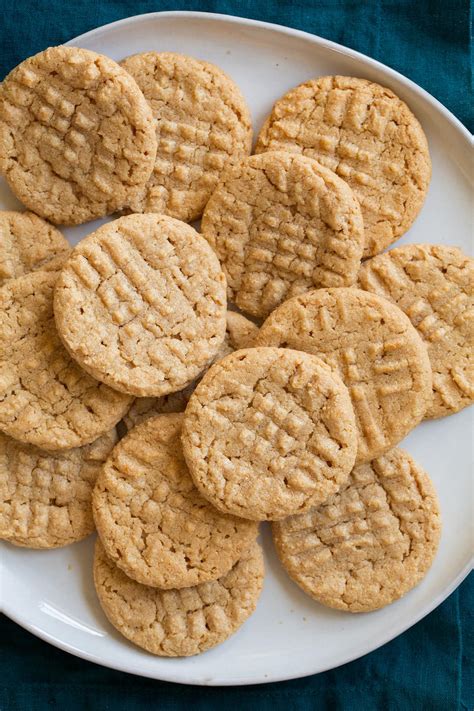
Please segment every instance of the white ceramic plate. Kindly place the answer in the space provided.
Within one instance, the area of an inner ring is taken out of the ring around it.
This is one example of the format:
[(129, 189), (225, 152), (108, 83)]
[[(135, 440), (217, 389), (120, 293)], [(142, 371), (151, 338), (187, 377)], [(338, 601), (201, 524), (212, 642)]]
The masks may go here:
[[(44, 640), (86, 659), (135, 674), (182, 683), (220, 685), (263, 683), (304, 676), (332, 668), (368, 653), (407, 629), (442, 602), (457, 586), (469, 570), (472, 551), (471, 427), (472, 409), (442, 420), (422, 424), (402, 444), (431, 474), (440, 496), (444, 525), (440, 549), (432, 568), (420, 585), (395, 604), (374, 613), (351, 615), (321, 607), (292, 583), (278, 563), (267, 528), (263, 532), (267, 571), (264, 590), (254, 615), (237, 634), (222, 645), (198, 657), (177, 660), (153, 657), (128, 643), (107, 623), (95, 596), (91, 574), (93, 539), (62, 549), (44, 552), (27, 551), (3, 544), (1, 560), (1, 588), (3, 608), (7, 615)], [(102, 52), (118, 60), (130, 54), (151, 49), (181, 52), (216, 63), (235, 79), (249, 102), (257, 131), (274, 100), (296, 84), (322, 74), (345, 74), (363, 77), (388, 85), (410, 105), (428, 135), (433, 164), (433, 178), (427, 200), (419, 218), (401, 242), (436, 242), (454, 244), (470, 252), (472, 169), (470, 135), (443, 106), (409, 80), (369, 58), (315, 36), (287, 28), (221, 15), (172, 12), (139, 16), (104, 26), (73, 40), (71, 44)], [(14, 208), (19, 205), (3, 183), (0, 187), (0, 208)], [(64, 230), (73, 243), (96, 227), (97, 223)]]

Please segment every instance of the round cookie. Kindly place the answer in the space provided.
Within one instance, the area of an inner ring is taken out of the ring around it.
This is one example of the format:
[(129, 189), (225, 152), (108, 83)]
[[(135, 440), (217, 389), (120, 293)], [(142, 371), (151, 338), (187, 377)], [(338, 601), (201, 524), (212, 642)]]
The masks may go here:
[(155, 121), (158, 148), (153, 172), (146, 186), (129, 205), (134, 212), (153, 212), (166, 214), (189, 223), (199, 218), (222, 172), (230, 160), (250, 154), (252, 130), (250, 113), (239, 88), (222, 70), (212, 64), (179, 54), (151, 51), (126, 58), (121, 64), (134, 78), (151, 107)]
[(216, 355), (225, 335), (226, 295), (225, 277), (213, 252), (204, 239), (190, 226), (164, 215), (148, 214), (125, 216), (104, 225), (79, 243), (72, 252), (61, 272), (55, 289), (54, 308), (57, 329), (67, 349), (82, 367), (94, 377), (119, 391), (138, 396), (161, 396), (181, 389), (194, 380)]
[(0, 287), (8, 280), (22, 276), (32, 271), (51, 268), (50, 261), (54, 260), (53, 264), (57, 266), (58, 260), (65, 259), (69, 249), (69, 243), (57, 229), (36, 215), (30, 212), (0, 211)]
[(220, 513), (205, 500), (195, 488), (182, 454), (180, 439), (183, 414), (168, 414), (151, 418), (134, 428), (114, 449), (98, 477), (93, 496), (94, 517), (97, 529), (108, 556), (131, 578), (143, 584), (164, 589), (188, 587), (218, 578), (227, 573), (256, 539), (258, 532), (257, 524)]
[(351, 187), (361, 206), (365, 231), (365, 257), (379, 253), (408, 230), (420, 211), (427, 192), (431, 176), (431, 163), (426, 137), (418, 121), (403, 101), (387, 88), (364, 79), (341, 76), (325, 76), (304, 83), (289, 92), (276, 102), (258, 137), (255, 152), (285, 150), (300, 153), (315, 159), (338, 174)]
[(380, 455), (402, 440), (422, 419), (431, 402), (432, 374), (426, 347), (405, 314), (384, 298), (356, 289), (318, 289), (287, 301), (274, 311), (264, 323), (256, 336), (255, 345), (293, 348), (318, 356), (339, 374), (349, 390), (356, 418), (358, 433), (357, 463), (369, 461)]
[(50, 48), (24, 61), (11, 71), (0, 86), (0, 171), (19, 200), (33, 211), (57, 224), (77, 224), (109, 214), (124, 207), (146, 183), (152, 172), (157, 146), (152, 112), (136, 83), (129, 74), (111, 59), (91, 51), (74, 47), (59, 46)]
[(99, 539), (96, 544), (94, 563), (94, 583), (101, 606), (111, 624), (130, 641), (155, 655), (170, 657), (183, 657), (199, 654), (224, 641), (238, 630), (254, 611), (263, 586), (264, 564), (260, 546), (255, 542), (229, 572), (218, 580), (179, 590), (163, 590), (143, 585), (130, 579), (108, 558)]
[(88, 444), (112, 429), (128, 409), (131, 398), (111, 389), (87, 375), (70, 357), (62, 345), (56, 330), (53, 313), (53, 292), (58, 273), (38, 271), (7, 282), (0, 290), (0, 430), (11, 437), (47, 450), (68, 449)]
[(272, 348), (251, 348), (235, 352), (211, 367), (192, 394), (185, 412), (182, 436), (184, 454), (194, 481), (201, 493), (219, 510), (254, 520), (275, 520), (305, 510), (326, 500), (344, 483), (354, 464), (357, 447), (357, 433), (349, 393), (339, 377), (317, 358), (297, 351)]
[(273, 536), (277, 552), (290, 577), (313, 598), (327, 606), (351, 612), (363, 612), (377, 609), (389, 604), (404, 595), (422, 580), (432, 563), (439, 544), (441, 524), (438, 500), (431, 480), (405, 451), (394, 449), (379, 458), (355, 468), (343, 488), (323, 505), (308, 512), (273, 524)]
[(258, 317), (265, 317), (284, 300), (316, 287), (339, 287), (352, 285), (356, 280), (364, 244), (364, 228), (359, 204), (347, 184), (334, 173), (310, 158), (283, 152), (268, 152), (250, 157), (226, 171), (205, 208), (201, 226), (202, 233), (217, 254), (227, 278), (228, 298), (244, 311)]
[(0, 433), (0, 537), (17, 545), (33, 548), (52, 548), (68, 545), (87, 537), (94, 529), (91, 501), (92, 492), (99, 470), (117, 440), (117, 435), (114, 429), (91, 444), (63, 452), (51, 453), (27, 444), (23, 444)]
[(364, 263), (359, 274), (359, 283), (362, 288), (391, 300), (407, 315), (425, 343), (427, 347), (433, 373), (433, 400), (425, 416), (430, 419), (455, 413), (474, 402), (474, 260), (465, 255), (457, 248), (444, 245), (409, 245), (397, 248)]
[[(180, 412), (184, 412), (188, 401), (199, 380), (199, 378), (184, 389), (159, 398), (136, 398), (130, 409), (123, 419), (128, 430), (151, 416)], [(250, 345), (258, 330), (256, 325), (240, 314), (232, 311), (227, 311), (225, 337), (216, 357), (215, 362), (231, 352)]]

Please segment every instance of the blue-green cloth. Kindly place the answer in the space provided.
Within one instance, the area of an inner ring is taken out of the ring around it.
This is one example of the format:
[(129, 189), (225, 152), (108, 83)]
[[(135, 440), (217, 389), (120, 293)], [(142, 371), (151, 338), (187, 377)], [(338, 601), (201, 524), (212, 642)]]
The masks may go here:
[(58, 44), (103, 24), (141, 13), (170, 10), (190, 10), (230, 14), (285, 25), (313, 33), (357, 50), (392, 67), (413, 80), (436, 97), (456, 115), (470, 130), (474, 131), (471, 13), (469, 0), (213, 0), (190, 0), (180, 3), (164, 0), (0, 0), (1, 14), (0, 77), (26, 57), (51, 45)]
[[(315, 710), (346, 711), (445, 711), (474, 709), (473, 640), (474, 576), (470, 577), (442, 606), (400, 637), (364, 658), (329, 672), (299, 680), (259, 686), (212, 689), (182, 686), (139, 678), (96, 666), (52, 648), (4, 618), (0, 618), (0, 711), (33, 711), (46, 709), (111, 711), (149, 709), (164, 711), (227, 709), (269, 711)], [(353, 48), (383, 62), (405, 74), (438, 98), (472, 131), (474, 127), (472, 73), (471, 13), (469, 0), (311, 0), (249, 0), (171, 2), (145, 0), (0, 0), (0, 77), (27, 56), (103, 24), (132, 15), (152, 11), (181, 9), (226, 13), (278, 23), (311, 32)]]
[(297, 680), (248, 687), (210, 688), (186, 686), (136, 677), (101, 667), (66, 654), (34, 637), (5, 618), (0, 619), (0, 636), (2, 651), (0, 663), (0, 711), (42, 711), (46, 709), (66, 711), (229, 711), (377, 711), (470, 711), (474, 708), (473, 641), (474, 574), (469, 578), (436, 610), (405, 633), (383, 647), (356, 661), (331, 671)]

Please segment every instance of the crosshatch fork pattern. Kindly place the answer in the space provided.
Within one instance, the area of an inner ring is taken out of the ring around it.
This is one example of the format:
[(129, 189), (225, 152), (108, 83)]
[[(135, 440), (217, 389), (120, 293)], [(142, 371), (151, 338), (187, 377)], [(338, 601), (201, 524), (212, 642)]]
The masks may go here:
[(135, 212), (155, 212), (167, 214), (187, 222), (198, 219), (229, 160), (235, 160), (250, 153), (252, 133), (250, 114), (240, 90), (222, 70), (206, 62), (182, 55), (167, 53), (148, 52), (124, 59), (122, 65), (137, 81), (152, 109), (155, 118), (158, 147), (154, 170), (145, 189), (130, 206)]
[(182, 389), (196, 377), (215, 356), (224, 338), (226, 309), (225, 279), (214, 253), (193, 228), (170, 217), (149, 214), (125, 216), (100, 228), (77, 246), (61, 273), (55, 293), (55, 314), (59, 332), (69, 349), (88, 372), (119, 390), (139, 396), (162, 395)]
[(443, 245), (421, 245), (402, 246), (365, 263), (359, 274), (359, 283), (362, 288), (391, 300), (406, 313), (426, 344), (433, 371), (433, 401), (426, 414), (428, 418), (442, 416), (456, 412), (474, 402), (474, 364), (472, 354), (474, 343), (474, 261), (456, 248)]
[(277, 101), (257, 140), (256, 152), (286, 150), (304, 154), (317, 160), (338, 174), (353, 190), (360, 203), (364, 220), (366, 242), (364, 257), (377, 254), (407, 231), (421, 209), (431, 177), (431, 163), (426, 138), (420, 125), (406, 105), (388, 89), (363, 79), (337, 76), (311, 80), (294, 89)]
[(26, 60), (7, 76), (0, 89), (0, 135), (4, 147), (0, 167), (13, 191), (27, 207), (58, 224), (75, 224), (108, 214), (124, 207), (132, 198), (134, 191), (143, 186), (151, 173), (156, 152), (156, 141), (151, 111), (133, 79), (110, 59), (86, 50), (69, 47), (54, 47)]
[(94, 564), (94, 582), (103, 609), (112, 624), (128, 639), (151, 652), (163, 656), (188, 656), (200, 653), (223, 641), (239, 628), (254, 611), (263, 585), (264, 567), (262, 550), (255, 542), (229, 572), (217, 580), (178, 590), (163, 590), (142, 585), (130, 579), (109, 560), (101, 544), (97, 541)]
[(183, 430), (183, 449), (194, 481), (203, 494), (221, 510), (255, 520), (276, 519), (297, 511), (301, 511), (324, 500), (336, 490), (347, 477), (355, 459), (356, 439), (353, 415), (347, 391), (326, 366), (317, 359), (294, 351), (261, 348), (236, 351), (212, 367), (195, 390), (186, 409)]
[(130, 397), (114, 391), (86, 374), (72, 359), (62, 345), (55, 328), (53, 313), (53, 292), (58, 273), (34, 272), (7, 283), (0, 291), (0, 429), (12, 437), (49, 450), (69, 449), (89, 443), (114, 427), (130, 406)]
[(169, 414), (151, 418), (133, 429), (114, 449), (99, 475), (93, 497), (94, 517), (101, 540), (108, 555), (128, 576), (142, 583), (165, 589), (186, 587), (217, 578), (228, 572), (255, 540), (258, 533), (257, 523), (221, 514), (203, 498), (194, 485), (185, 463), (180, 441), (183, 414)]
[(386, 300), (356, 289), (320, 289), (295, 298), (283, 304), (271, 314), (257, 335), (255, 345), (262, 345), (294, 348), (318, 355), (339, 374), (349, 389), (356, 416), (359, 435), (358, 463), (369, 461), (392, 447), (420, 422), (431, 400), (431, 369), (426, 351), (418, 335), (406, 316)]
[(286, 153), (268, 153), (248, 159), (226, 172), (206, 207), (202, 222), (202, 233), (219, 256), (227, 277), (229, 297), (244, 311), (256, 316), (265, 317), (284, 300), (315, 287), (350, 286), (355, 282), (364, 244), (364, 230), (360, 208), (350, 188), (334, 174), (310, 159)]
[(0, 434), (0, 536), (18, 545), (36, 548), (50, 548), (71, 544), (84, 538), (94, 530), (91, 503), (92, 491), (100, 468), (117, 440), (115, 428), (91, 444), (63, 452), (49, 453)]
[(305, 514), (292, 517), (272, 525), (277, 550), (290, 575), (314, 598), (330, 606), (355, 612), (374, 609), (392, 602), (417, 584), (430, 566), (438, 546), (441, 526), (439, 506), (433, 484), (429, 478), (407, 453), (399, 449), (394, 449), (385, 455), (366, 464), (355, 467), (348, 480), (337, 493), (321, 506)]

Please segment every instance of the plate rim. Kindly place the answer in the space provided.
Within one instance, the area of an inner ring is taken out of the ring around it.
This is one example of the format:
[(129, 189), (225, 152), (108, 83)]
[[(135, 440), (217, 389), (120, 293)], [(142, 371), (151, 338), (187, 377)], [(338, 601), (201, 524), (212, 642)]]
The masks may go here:
[[(46, 642), (66, 652), (90, 662), (119, 671), (143, 677), (187, 685), (218, 687), (256, 685), (301, 678), (334, 669), (362, 657), (386, 644), (416, 624), (435, 609), (453, 593), (474, 567), (474, 554), (448, 586), (407, 623), (394, 633), (389, 632), (377, 646), (366, 644), (363, 651), (349, 654), (336, 664), (331, 663), (316, 670), (306, 670), (301, 673), (283, 674), (272, 675), (270, 669), (268, 676), (263, 678), (242, 677), (236, 680), (229, 677), (217, 680), (194, 677), (192, 671), (187, 680), (178, 678), (170, 666), (169, 673), (152, 676), (138, 667), (112, 661), (105, 661), (98, 655), (81, 649), (40, 628), (36, 623), (25, 620), (3, 600), (1, 609), (6, 616), (29, 632)], [(131, 16), (99, 26), (67, 41), (65, 45), (79, 45), (82, 41), (93, 39), (95, 35), (126, 25), (169, 18), (211, 20), (274, 31), (284, 35), (303, 39), (321, 47), (341, 54), (365, 65), (381, 71), (413, 92), (430, 105), (435, 112), (442, 115), (461, 137), (472, 147), (474, 143), (474, 137), (459, 119), (436, 98), (415, 82), (388, 66), (362, 53), (317, 35), (280, 24), (220, 13), (179, 10), (151, 12)]]
[(105, 24), (81, 34), (67, 41), (64, 45), (77, 45), (79, 41), (92, 38), (95, 34), (130, 23), (134, 24), (143, 21), (160, 18), (175, 17), (194, 19), (210, 19), (222, 22), (231, 22), (239, 24), (267, 29), (308, 40), (333, 51), (341, 53), (388, 73), (395, 79), (425, 99), (453, 125), (471, 145), (474, 145), (474, 136), (455, 115), (434, 96), (415, 82), (389, 66), (358, 51), (315, 34), (280, 24), (247, 18), (230, 14), (196, 11), (174, 10), (152, 12), (135, 15)]
[(57, 648), (74, 656), (107, 668), (145, 678), (176, 683), (183, 685), (217, 687), (261, 685), (269, 683), (288, 681), (318, 674), (335, 669), (363, 657), (372, 652), (382, 647), (414, 626), (446, 600), (458, 587), (473, 569), (474, 565), (474, 555), (447, 588), (441, 593), (411, 621), (400, 630), (393, 634), (389, 633), (380, 643), (373, 647), (367, 648), (361, 653), (350, 653), (343, 659), (336, 664), (329, 664), (315, 671), (306, 671), (302, 674), (276, 675), (272, 678), (270, 670), (267, 677), (256, 680), (251, 677), (243, 677), (237, 680), (229, 678), (219, 680), (198, 678), (191, 675), (191, 680), (187, 679), (177, 678), (170, 667), (170, 673), (165, 676), (153, 676), (137, 667), (103, 660), (99, 655), (80, 649), (69, 643), (40, 628), (36, 624), (23, 620), (4, 603), (2, 605), (2, 612), (11, 620), (33, 635)]

